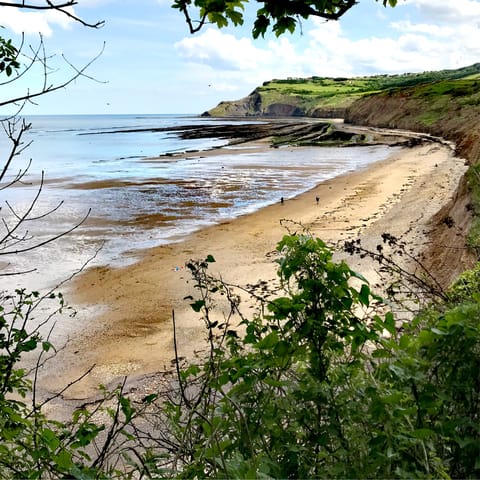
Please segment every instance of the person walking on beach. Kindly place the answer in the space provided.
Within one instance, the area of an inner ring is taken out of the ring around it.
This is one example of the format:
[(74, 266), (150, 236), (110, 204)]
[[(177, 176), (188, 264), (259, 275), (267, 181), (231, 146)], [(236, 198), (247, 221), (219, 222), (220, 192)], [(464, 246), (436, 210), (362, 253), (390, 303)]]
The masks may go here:
[(319, 196), (316, 196), (316, 204), (319, 205), (319, 200), (320, 200)]
[(284, 204), (284, 197), (282, 196), (280, 200), (281, 204)]

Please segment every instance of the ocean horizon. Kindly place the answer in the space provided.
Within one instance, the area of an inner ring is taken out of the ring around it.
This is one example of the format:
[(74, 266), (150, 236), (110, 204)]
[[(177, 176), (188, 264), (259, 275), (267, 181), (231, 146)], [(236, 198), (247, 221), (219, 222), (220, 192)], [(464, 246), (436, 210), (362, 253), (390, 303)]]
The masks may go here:
[[(352, 147), (288, 147), (269, 149), (260, 153), (241, 145), (213, 156), (203, 156), (203, 152), (227, 145), (227, 140), (217, 138), (184, 140), (179, 135), (182, 126), (190, 125), (201, 126), (238, 123), (259, 123), (261, 119), (228, 120), (181, 114), (131, 115), (34, 115), (25, 118), (33, 126), (25, 135), (24, 142), (32, 144), (15, 160), (11, 174), (31, 163), (24, 183), (2, 191), (2, 206), (7, 201), (23, 212), (35, 197), (43, 173), (44, 182), (34, 213), (43, 218), (28, 224), (28, 234), (40, 241), (68, 230), (88, 216), (73, 232), (46, 246), (10, 260), (16, 270), (37, 270), (27, 276), (32, 286), (52, 287), (83, 266), (86, 261), (95, 256), (90, 265), (123, 265), (135, 261), (140, 250), (181, 240), (200, 228), (243, 215), (309, 190), (321, 182), (386, 158), (393, 152), (392, 147), (380, 146)], [(25, 277), (18, 277), (18, 283), (25, 287)], [(0, 142), (3, 149), (8, 148), (3, 137)]]

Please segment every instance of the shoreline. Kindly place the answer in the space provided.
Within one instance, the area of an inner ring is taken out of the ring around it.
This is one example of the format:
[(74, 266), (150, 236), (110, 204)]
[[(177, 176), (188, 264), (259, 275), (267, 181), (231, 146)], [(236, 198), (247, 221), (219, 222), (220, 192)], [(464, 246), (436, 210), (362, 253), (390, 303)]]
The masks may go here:
[[(76, 278), (66, 296), (80, 312), (75, 322), (82, 323), (57, 358), (64, 368), (58, 373), (52, 365), (41, 373), (41, 386), (48, 391), (56, 391), (96, 364), (91, 374), (66, 392), (64, 398), (82, 400), (95, 395), (97, 384), (113, 385), (126, 374), (139, 381), (143, 376), (171, 369), (173, 356), (172, 331), (172, 313), (174, 309), (181, 356), (190, 357), (202, 346), (203, 324), (184, 299), (187, 295), (196, 296), (188, 272), (182, 267), (189, 259), (201, 259), (210, 254), (217, 260), (211, 267), (211, 273), (221, 273), (225, 281), (240, 285), (253, 284), (261, 280), (274, 281), (276, 266), (268, 255), (286, 232), (279, 221), (285, 219), (300, 223), (329, 244), (360, 237), (364, 245), (377, 241), (383, 231), (401, 236), (418, 254), (428, 240), (429, 220), (450, 199), (459, 180), (466, 168), (462, 159), (456, 158), (450, 148), (432, 143), (397, 152), (387, 159), (323, 182), (307, 192), (286, 201), (195, 232), (183, 241), (145, 250), (136, 263), (119, 268), (95, 267), (88, 269)], [(374, 275), (373, 266), (350, 259), (346, 262), (369, 279)], [(318, 206), (315, 200), (317, 195), (321, 199)]]

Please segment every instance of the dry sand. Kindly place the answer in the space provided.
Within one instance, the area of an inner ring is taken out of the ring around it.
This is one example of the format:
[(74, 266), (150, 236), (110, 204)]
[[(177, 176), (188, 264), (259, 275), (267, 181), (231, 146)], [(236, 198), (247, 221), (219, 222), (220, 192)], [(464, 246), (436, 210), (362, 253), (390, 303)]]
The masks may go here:
[[(83, 399), (92, 394), (99, 383), (111, 385), (125, 374), (139, 379), (144, 374), (170, 369), (173, 357), (172, 336), (172, 313), (174, 309), (178, 330), (180, 354), (188, 357), (203, 346), (205, 334), (199, 317), (193, 313), (184, 297), (195, 294), (189, 274), (183, 267), (189, 259), (200, 259), (211, 253), (217, 261), (211, 268), (212, 272), (221, 272), (223, 279), (232, 283), (244, 285), (275, 278), (275, 265), (270, 254), (286, 231), (280, 222), (283, 218), (306, 225), (314, 235), (332, 243), (360, 236), (367, 245), (377, 241), (383, 231), (403, 237), (419, 252), (427, 241), (428, 221), (451, 197), (465, 169), (464, 161), (453, 156), (452, 148), (433, 143), (398, 152), (386, 160), (371, 165), (367, 168), (326, 181), (307, 193), (248, 215), (201, 230), (182, 242), (147, 250), (136, 264), (121, 268), (100, 267), (87, 270), (76, 279), (68, 298), (79, 310), (76, 331), (53, 365), (43, 374), (42, 383), (50, 392), (57, 389), (95, 364), (93, 372), (67, 392), (66, 398)], [(372, 265), (352, 263), (355, 269), (369, 277), (373, 274)], [(320, 197), (318, 206), (315, 197)]]

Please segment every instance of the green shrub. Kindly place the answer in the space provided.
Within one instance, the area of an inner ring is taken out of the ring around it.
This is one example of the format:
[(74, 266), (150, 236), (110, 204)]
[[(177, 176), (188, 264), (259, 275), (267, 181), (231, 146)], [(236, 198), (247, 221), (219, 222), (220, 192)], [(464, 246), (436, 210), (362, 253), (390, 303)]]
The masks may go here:
[[(3, 297), (0, 320), (0, 476), (7, 478), (113, 478), (359, 478), (480, 478), (480, 312), (479, 293), (480, 266), (462, 275), (435, 303), (425, 303), (411, 320), (400, 325), (380, 298), (372, 293), (366, 280), (342, 262), (335, 261), (332, 252), (322, 241), (307, 235), (286, 235), (278, 245), (278, 287), (261, 282), (247, 291), (259, 304), (250, 316), (243, 315), (237, 289), (208, 273), (213, 257), (188, 263), (200, 298), (188, 297), (194, 311), (203, 315), (210, 349), (202, 360), (182, 368), (177, 355), (177, 383), (161, 394), (162, 401), (154, 405), (155, 394), (144, 399), (148, 414), (125, 397), (121, 387), (107, 397), (114, 402), (106, 410), (109, 420), (105, 425), (93, 421), (93, 411), (78, 410), (69, 424), (48, 420), (41, 412), (41, 405), (26, 402), (33, 387), (18, 363), (24, 353), (39, 348), (47, 353), (52, 346), (26, 327), (41, 299), (20, 289), (14, 297)], [(218, 295), (226, 298), (230, 307), (221, 322), (213, 313)], [(384, 258), (382, 266), (398, 273), (403, 270)]]
[[(36, 379), (36, 369), (45, 362), (45, 355), (55, 355), (52, 343), (41, 338), (39, 329), (44, 323), (35, 318), (40, 306), (43, 310), (48, 302), (53, 303), (52, 308), (58, 302), (58, 308), (54, 313), (59, 313), (65, 306), (62, 295), (53, 293), (43, 297), (37, 292), (28, 292), (21, 288), (12, 295), (2, 294), (0, 298), (0, 477), (28, 479), (45, 478), (78, 478), (84, 479), (122, 477), (127, 478), (132, 469), (142, 473), (140, 465), (128, 466), (126, 443), (133, 438), (127, 430), (137, 412), (123, 395), (121, 387), (112, 392), (104, 391), (105, 402), (113, 406), (104, 409), (104, 402), (100, 402), (91, 411), (84, 408), (74, 411), (71, 421), (66, 423), (52, 420), (46, 417), (42, 410), (51, 399), (39, 401), (29, 373), (22, 365), (23, 356), (37, 352), (39, 356), (31, 378)], [(108, 422), (104, 424), (93, 420), (95, 414), (103, 409), (107, 415)], [(123, 463), (117, 463), (120, 456)]]
[(427, 308), (410, 323), (398, 326), (391, 313), (379, 315), (380, 299), (372, 294), (366, 281), (343, 262), (334, 262), (331, 252), (322, 241), (301, 235), (285, 236), (278, 246), (280, 290), (275, 291), (251, 319), (241, 316), (241, 335), (231, 324), (231, 316), (221, 325), (211, 320), (215, 294), (220, 294), (232, 299), (232, 312), (239, 312), (238, 298), (228, 285), (208, 275), (208, 265), (214, 259), (189, 264), (202, 296), (191, 305), (203, 315), (211, 345), (208, 361), (179, 371), (180, 396), (166, 405), (167, 423), (171, 432), (167, 449), (171, 449), (175, 475), (181, 478), (445, 478), (455, 477), (476, 478), (479, 474), (480, 331), (479, 324), (480, 305), (467, 292), (476, 285), (478, 272), (472, 272), (452, 287), (449, 299), (461, 302), (468, 298), (469, 304), (443, 304)]

